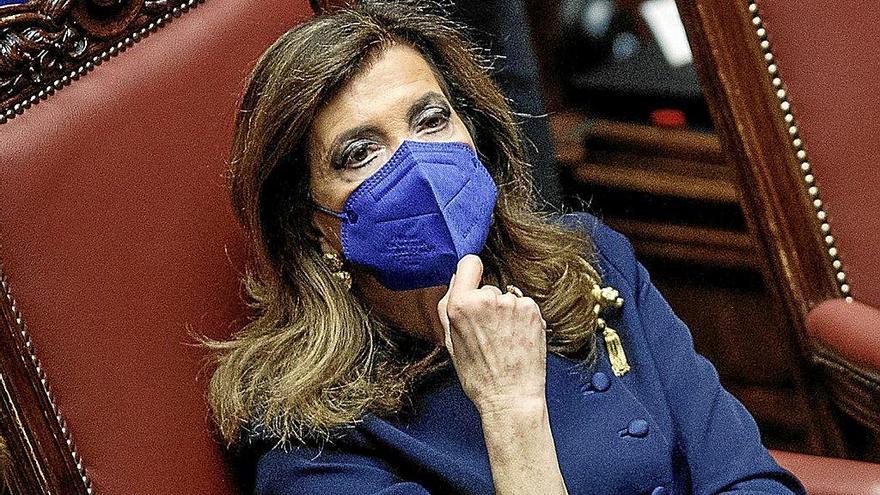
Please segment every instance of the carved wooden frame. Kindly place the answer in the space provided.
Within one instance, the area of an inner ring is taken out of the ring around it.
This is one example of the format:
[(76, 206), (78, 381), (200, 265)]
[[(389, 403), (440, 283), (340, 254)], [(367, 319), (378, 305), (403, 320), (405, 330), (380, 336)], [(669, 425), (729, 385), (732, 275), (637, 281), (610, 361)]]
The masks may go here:
[(89, 72), (99, 65), (125, 50), (177, 17), (198, 5), (204, 0), (29, 0), (25, 3), (0, 6), (0, 125), (5, 123)]
[[(205, 0), (31, 0), (22, 4), (0, 6), (0, 126), (125, 50), (177, 17), (194, 8)], [(69, 431), (49, 387), (46, 375), (37, 356), (25, 323), (0, 260), (0, 432), (12, 463), (5, 475), (9, 490), (14, 494), (92, 495), (94, 491), (83, 462), (76, 450)]]
[(9, 488), (15, 494), (92, 494), (91, 484), (46, 381), (46, 376), (36, 355), (21, 313), (11, 292), (7, 278), (0, 264), (0, 356), (0, 432), (5, 440), (12, 463), (7, 472)]
[[(770, 281), (783, 304), (787, 321), (796, 331), (801, 351), (835, 382), (839, 382), (841, 369), (853, 368), (832, 351), (807, 338), (804, 319), (811, 308), (824, 300), (843, 297), (850, 300), (850, 290), (802, 138), (792, 112), (784, 81), (777, 65), (768, 34), (759, 13), (759, 0), (678, 0), (678, 6), (688, 33), (696, 67), (724, 148), (739, 172), (741, 186), (741, 200), (746, 218), (769, 265)], [(828, 392), (846, 390), (813, 378), (811, 386), (819, 420), (835, 427), (823, 432), (826, 455), (845, 455), (838, 424), (826, 398)]]

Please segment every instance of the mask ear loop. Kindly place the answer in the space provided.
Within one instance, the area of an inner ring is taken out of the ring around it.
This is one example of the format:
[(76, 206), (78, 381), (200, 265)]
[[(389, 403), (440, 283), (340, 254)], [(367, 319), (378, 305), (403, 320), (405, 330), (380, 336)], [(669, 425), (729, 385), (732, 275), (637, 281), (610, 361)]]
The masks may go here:
[(345, 222), (352, 223), (356, 222), (356, 216), (353, 215), (353, 212), (343, 211), (339, 212), (326, 207), (316, 202), (310, 192), (308, 194), (307, 200), (311, 207), (322, 213), (335, 217)]

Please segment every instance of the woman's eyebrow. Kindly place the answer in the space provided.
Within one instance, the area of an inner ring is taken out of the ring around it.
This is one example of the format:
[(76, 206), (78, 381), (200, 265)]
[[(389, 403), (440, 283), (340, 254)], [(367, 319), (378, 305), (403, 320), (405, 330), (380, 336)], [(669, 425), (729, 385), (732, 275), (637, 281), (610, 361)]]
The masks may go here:
[(424, 108), (430, 103), (440, 104), (448, 108), (448, 104), (445, 98), (442, 94), (433, 91), (427, 93), (414, 102), (410, 107), (407, 113), (407, 121), (413, 123)]

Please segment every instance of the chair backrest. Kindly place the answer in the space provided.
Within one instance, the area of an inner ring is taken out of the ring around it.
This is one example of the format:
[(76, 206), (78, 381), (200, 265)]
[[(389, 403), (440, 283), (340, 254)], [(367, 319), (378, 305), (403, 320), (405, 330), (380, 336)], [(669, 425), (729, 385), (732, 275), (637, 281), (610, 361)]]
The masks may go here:
[[(880, 268), (876, 247), (880, 242), (880, 170), (875, 164), (880, 136), (880, 51), (880, 28), (875, 21), (880, 12), (880, 3), (851, 1), (837, 2), (764, 0), (680, 0), (678, 4), (690, 38), (696, 65), (725, 151), (740, 172), (742, 205), (766, 257), (776, 290), (806, 354), (822, 362), (822, 344), (806, 338), (805, 321), (810, 310), (823, 301), (836, 298), (854, 299), (880, 309)], [(844, 358), (828, 365), (849, 367)]]
[[(71, 9), (59, 10), (61, 2), (34, 0), (8, 9), (37, 9), (40, 16), (15, 17), (0, 6), (0, 45), (40, 29), (64, 43), (73, 38), (65, 55), (44, 49), (40, 58), (62, 57), (60, 63), (83, 62), (61, 77), (31, 84), (32, 71), (19, 73), (19, 89), (37, 96), (0, 113), (0, 252), (2, 262), (0, 310), (0, 425), (14, 460), (13, 493), (110, 494), (233, 494), (235, 486), (212, 431), (205, 399), (205, 352), (196, 346), (190, 332), (224, 338), (241, 323), (244, 312), (239, 284), (243, 249), (223, 177), (231, 136), (231, 125), (246, 76), (259, 55), (284, 31), (313, 14), (307, 0), (230, 0), (139, 2), (130, 17), (100, 19), (115, 28), (110, 41), (83, 34), (88, 5), (108, 2), (62, 2)], [(9, 61), (0, 50), (0, 91), (9, 90)], [(42, 101), (45, 85), (63, 89)], [(102, 54), (89, 51), (91, 46), (108, 46)], [(45, 15), (58, 16), (47, 24)]]

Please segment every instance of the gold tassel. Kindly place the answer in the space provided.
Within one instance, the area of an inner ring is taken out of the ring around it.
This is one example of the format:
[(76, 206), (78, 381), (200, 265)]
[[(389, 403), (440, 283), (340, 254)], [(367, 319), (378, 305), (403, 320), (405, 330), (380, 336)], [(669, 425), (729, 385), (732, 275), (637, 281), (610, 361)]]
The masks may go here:
[(624, 375), (631, 369), (628, 363), (622, 344), (621, 340), (617, 332), (613, 329), (607, 326), (604, 321), (600, 317), (599, 322), (600, 328), (603, 328), (603, 334), (612, 370), (615, 375), (619, 377)]
[(611, 287), (602, 288), (599, 284), (594, 284), (591, 293), (595, 302), (594, 313), (597, 317), (597, 328), (602, 331), (609, 359), (613, 373), (619, 377), (625, 375), (631, 369), (624, 351), (621, 340), (617, 332), (612, 328), (608, 327), (604, 319), (599, 316), (602, 311), (606, 309), (611, 309), (616, 310), (621, 308), (624, 302), (617, 290)]

